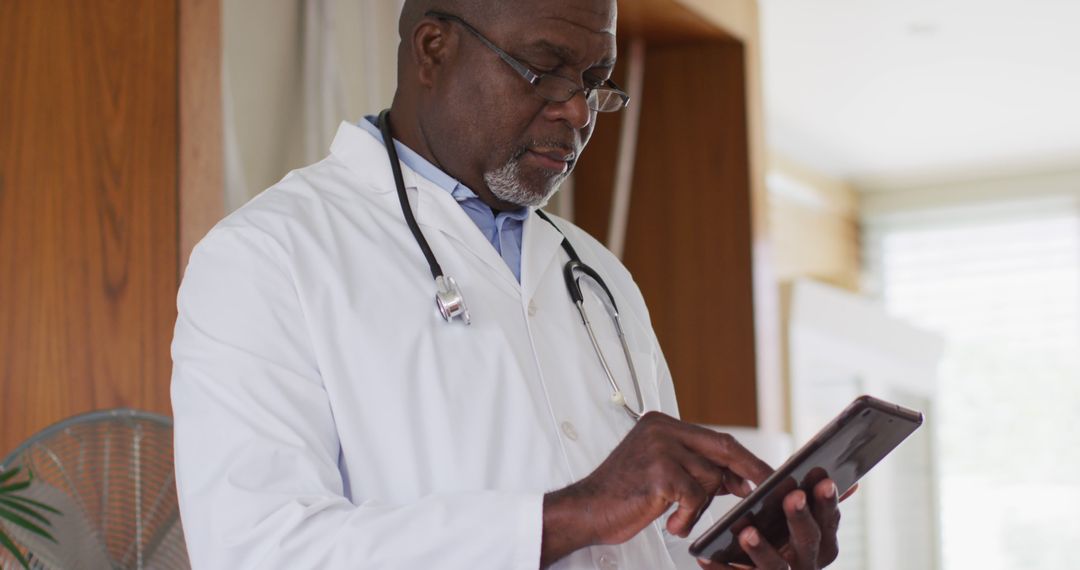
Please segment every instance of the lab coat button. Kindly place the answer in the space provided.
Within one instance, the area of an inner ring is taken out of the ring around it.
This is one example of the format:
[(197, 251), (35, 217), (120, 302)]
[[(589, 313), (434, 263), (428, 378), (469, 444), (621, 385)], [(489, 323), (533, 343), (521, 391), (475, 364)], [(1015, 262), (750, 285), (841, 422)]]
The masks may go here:
[(529, 316), (535, 316), (535, 315), (537, 311), (537, 307), (534, 301), (530, 300), (527, 311)]
[(575, 427), (571, 422), (567, 421), (563, 421), (560, 426), (564, 434), (569, 440), (574, 441), (578, 440), (578, 434)]
[(617, 560), (612, 556), (607, 554), (602, 554), (599, 559), (599, 564), (602, 569), (607, 570), (614, 570), (618, 568)]

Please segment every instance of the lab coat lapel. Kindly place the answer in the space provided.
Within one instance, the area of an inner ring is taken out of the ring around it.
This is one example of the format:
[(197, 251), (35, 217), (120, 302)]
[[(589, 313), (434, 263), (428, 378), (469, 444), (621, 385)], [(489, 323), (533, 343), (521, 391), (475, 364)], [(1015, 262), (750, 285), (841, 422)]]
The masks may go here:
[(533, 212), (525, 221), (523, 228), (522, 261), (522, 287), (525, 291), (526, 299), (531, 299), (548, 271), (561, 271), (563, 264), (557, 262), (562, 259), (560, 254), (563, 235), (554, 227)]
[[(402, 172), (410, 204), (418, 222), (439, 259), (437, 237), (432, 231), (440, 232), (461, 245), (490, 268), (494, 276), (488, 280), (516, 299), (520, 299), (521, 289), (514, 275), (495, 249), (450, 194), (418, 174), (402, 163)], [(395, 186), (383, 144), (355, 125), (343, 122), (340, 126), (331, 148), (332, 154), (338, 156), (368, 190), (380, 193), (395, 193)], [(451, 267), (443, 267), (449, 276), (455, 276), (456, 272)]]
[[(516, 298), (520, 298), (521, 291), (516, 279), (504, 260), (452, 196), (444, 190), (412, 172), (405, 170), (406, 185), (416, 190), (416, 204), (415, 211), (418, 224), (427, 231), (436, 230), (462, 245), (472, 254), (488, 266), (495, 275), (493, 280), (499, 288)], [(448, 275), (452, 275), (449, 268), (444, 268)]]

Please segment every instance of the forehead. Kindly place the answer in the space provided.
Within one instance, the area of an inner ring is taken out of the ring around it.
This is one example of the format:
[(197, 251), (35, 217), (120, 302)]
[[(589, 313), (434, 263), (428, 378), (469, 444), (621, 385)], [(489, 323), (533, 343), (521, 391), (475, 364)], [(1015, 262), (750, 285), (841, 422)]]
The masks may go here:
[(614, 35), (616, 30), (616, 3), (611, 0), (552, 0), (546, 1), (532, 2), (529, 9), (517, 11), (522, 20), (547, 20), (564, 23), (572, 26), (579, 27), (584, 31)]
[(615, 2), (606, 0), (559, 0), (544, 2), (528, 2), (529, 6), (504, 12), (494, 27), (513, 45), (547, 48), (564, 52), (558, 55), (567, 56), (574, 55), (578, 58), (614, 58), (615, 52), (616, 13)]

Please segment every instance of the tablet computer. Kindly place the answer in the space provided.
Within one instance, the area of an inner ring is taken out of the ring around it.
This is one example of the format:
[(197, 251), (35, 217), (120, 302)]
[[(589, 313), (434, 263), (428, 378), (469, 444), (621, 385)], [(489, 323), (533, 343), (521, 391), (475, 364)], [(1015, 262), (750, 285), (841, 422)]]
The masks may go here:
[(858, 398), (818, 433), (750, 494), (692, 543), (689, 553), (700, 559), (729, 563), (753, 564), (741, 548), (736, 538), (744, 528), (751, 525), (774, 547), (779, 548), (788, 542), (787, 520), (782, 509), (782, 501), (787, 494), (801, 487), (809, 496), (815, 484), (828, 476), (834, 481), (841, 496), (864, 475), (922, 424), (923, 414), (868, 396)]

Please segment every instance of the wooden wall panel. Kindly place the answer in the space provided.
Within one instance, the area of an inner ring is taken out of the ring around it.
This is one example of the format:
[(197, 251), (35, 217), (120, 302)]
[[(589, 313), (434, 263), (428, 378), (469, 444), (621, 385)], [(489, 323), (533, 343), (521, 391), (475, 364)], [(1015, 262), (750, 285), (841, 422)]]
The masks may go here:
[(175, 0), (91, 2), (76, 0), (6, 0), (0, 3), (0, 313), (0, 453), (5, 453), (34, 432), (64, 417), (93, 409), (129, 406), (167, 414), (170, 366), (169, 345), (175, 313), (177, 279), (177, 8)]
[[(574, 222), (602, 242), (607, 240), (617, 164), (619, 139), (624, 112), (597, 114), (595, 129), (578, 164), (573, 171), (574, 183)], [(625, 87), (626, 73), (629, 41), (623, 40), (619, 46), (618, 58), (620, 63), (616, 67), (611, 79), (617, 84)], [(631, 101), (630, 105), (639, 105), (639, 101)]]
[[(684, 419), (702, 423), (757, 426), (751, 187), (744, 50), (738, 42), (719, 40), (673, 45), (652, 45), (647, 48), (644, 91), (624, 262), (637, 280), (648, 304), (654, 326), (670, 366)], [(575, 221), (595, 236), (605, 237), (618, 120), (598, 123), (597, 132), (575, 173)]]
[[(702, 14), (685, 6), (687, 0), (633, 0), (619, 2), (618, 24), (619, 28), (619, 38), (640, 37), (651, 43), (665, 43), (723, 39), (731, 37), (708, 18), (703, 18)], [(710, 5), (711, 11), (716, 11), (715, 7)], [(715, 0), (704, 0), (715, 4)], [(724, 0), (729, 4), (734, 4), (729, 0)]]

